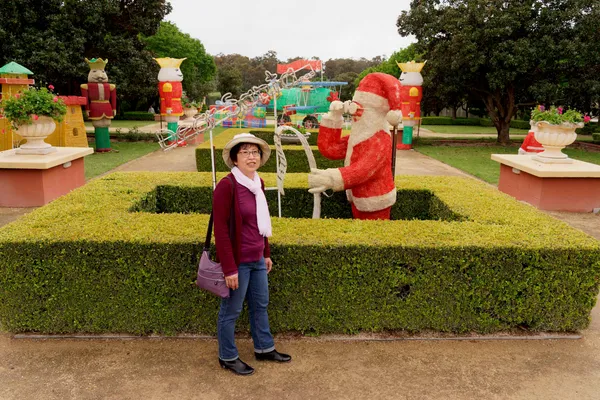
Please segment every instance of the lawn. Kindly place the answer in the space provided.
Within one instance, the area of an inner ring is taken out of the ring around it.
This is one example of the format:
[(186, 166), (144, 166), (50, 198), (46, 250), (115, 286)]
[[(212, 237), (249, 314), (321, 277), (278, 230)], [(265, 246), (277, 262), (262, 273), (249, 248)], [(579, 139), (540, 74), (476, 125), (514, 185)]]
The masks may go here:
[[(462, 134), (490, 134), (497, 135), (497, 131), (495, 127), (473, 126), (440, 125), (425, 125), (421, 127), (435, 133)], [(519, 134), (526, 135), (529, 130), (510, 128), (510, 134)]]
[[(493, 145), (471, 146), (436, 146), (429, 144), (424, 144), (417, 147), (416, 150), (422, 153), (468, 173), (496, 186), (499, 180), (500, 166), (498, 162), (491, 160), (491, 154), (517, 154), (519, 145), (506, 146), (508, 147)], [(579, 149), (566, 149), (562, 151), (571, 157), (571, 158), (596, 164), (600, 164), (600, 153), (587, 151)]]
[[(160, 148), (158, 143), (148, 142), (111, 142), (111, 147), (114, 151), (107, 153), (94, 153), (84, 158), (85, 172), (85, 176), (86, 180), (96, 177), (120, 165), (154, 151)], [(89, 146), (94, 147), (95, 143), (91, 141)]]
[[(112, 120), (110, 127), (113, 128), (125, 128), (130, 129), (136, 127), (140, 128), (146, 126), (158, 123), (154, 121), (147, 121), (125, 120)], [(93, 128), (91, 121), (86, 121), (85, 124), (86, 128)]]

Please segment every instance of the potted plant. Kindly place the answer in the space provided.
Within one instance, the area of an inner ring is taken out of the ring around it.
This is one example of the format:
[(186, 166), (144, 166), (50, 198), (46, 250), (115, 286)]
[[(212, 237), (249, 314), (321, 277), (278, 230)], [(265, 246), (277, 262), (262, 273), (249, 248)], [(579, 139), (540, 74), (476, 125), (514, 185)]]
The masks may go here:
[(49, 144), (44, 142), (44, 139), (54, 131), (56, 127), (55, 120), (62, 121), (67, 111), (67, 108), (63, 101), (50, 91), (53, 89), (50, 85), (50, 90), (46, 88), (30, 88), (16, 94), (12, 97), (2, 100), (1, 106), (5, 117), (10, 121), (17, 134), (28, 140), (25, 144), (21, 145), (17, 150), (17, 154), (47, 154), (57, 150)]
[(581, 113), (574, 110), (564, 111), (563, 107), (557, 107), (553, 106), (548, 109), (541, 105), (532, 110), (530, 123), (536, 139), (544, 147), (544, 151), (533, 157), (536, 161), (556, 163), (568, 163), (573, 161), (566, 154), (562, 153), (562, 149), (575, 141), (577, 137), (575, 130), (584, 126), (584, 118)]
[(182, 97), (182, 104), (184, 115), (186, 116), (186, 120), (192, 120), (194, 116), (198, 113), (198, 103), (195, 101), (191, 99), (184, 93)]

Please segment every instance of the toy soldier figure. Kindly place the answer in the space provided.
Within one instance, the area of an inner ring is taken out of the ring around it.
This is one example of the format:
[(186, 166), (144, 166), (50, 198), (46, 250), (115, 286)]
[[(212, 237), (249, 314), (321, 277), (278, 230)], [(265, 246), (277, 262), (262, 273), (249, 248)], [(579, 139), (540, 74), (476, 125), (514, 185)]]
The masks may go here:
[(82, 96), (86, 98), (85, 110), (87, 115), (95, 129), (96, 152), (107, 152), (111, 151), (109, 128), (112, 120), (116, 113), (116, 84), (108, 84), (108, 78), (104, 68), (108, 62), (107, 60), (93, 58), (89, 61), (86, 57), (85, 61), (89, 64), (90, 70), (88, 77), (88, 83), (81, 85)]

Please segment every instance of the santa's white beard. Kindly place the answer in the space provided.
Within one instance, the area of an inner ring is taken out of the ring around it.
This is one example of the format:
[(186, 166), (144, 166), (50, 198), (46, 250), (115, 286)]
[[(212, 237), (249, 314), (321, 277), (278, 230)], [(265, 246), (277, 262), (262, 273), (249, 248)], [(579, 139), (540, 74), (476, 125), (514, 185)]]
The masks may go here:
[(352, 123), (351, 131), (349, 137), (348, 147), (344, 165), (348, 167), (352, 155), (353, 147), (357, 144), (374, 136), (378, 131), (382, 130), (391, 135), (388, 128), (388, 124), (385, 118), (386, 112), (382, 112), (379, 110), (369, 109), (365, 109), (362, 115), (358, 121)]

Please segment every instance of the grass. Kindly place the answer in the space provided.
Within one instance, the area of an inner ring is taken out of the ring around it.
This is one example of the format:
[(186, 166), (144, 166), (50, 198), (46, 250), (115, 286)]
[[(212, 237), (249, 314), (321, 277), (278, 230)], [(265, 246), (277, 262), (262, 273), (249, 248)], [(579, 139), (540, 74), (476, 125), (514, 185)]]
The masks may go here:
[[(111, 170), (122, 164), (135, 159), (159, 149), (158, 143), (146, 142), (111, 142), (111, 147), (114, 151), (107, 153), (94, 153), (84, 158), (85, 174), (85, 179), (88, 180)], [(89, 146), (94, 147), (95, 143), (92, 141)]]
[[(147, 121), (125, 120), (112, 120), (110, 127), (113, 128), (125, 128), (130, 129), (136, 127), (140, 128), (146, 126), (158, 123), (154, 121)], [(93, 128), (91, 121), (86, 121), (85, 124), (86, 128)]]
[[(518, 148), (521, 144), (516, 144), (509, 146), (485, 145), (479, 146), (437, 146), (429, 144), (422, 144), (415, 149), (422, 153), (468, 173), (494, 185), (498, 184), (500, 169), (500, 164), (490, 159), (492, 154), (517, 154)], [(564, 149), (563, 152), (573, 159), (592, 163), (596, 164), (600, 164), (600, 153), (590, 152), (579, 149)]]
[[(466, 126), (444, 125), (422, 125), (422, 128), (429, 130), (435, 133), (462, 134), (490, 134), (497, 135), (497, 131), (495, 127), (473, 126)], [(526, 135), (529, 130), (510, 128), (510, 134), (519, 134)]]

